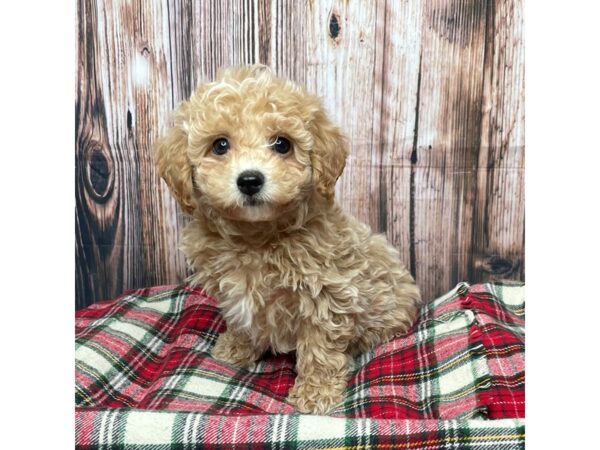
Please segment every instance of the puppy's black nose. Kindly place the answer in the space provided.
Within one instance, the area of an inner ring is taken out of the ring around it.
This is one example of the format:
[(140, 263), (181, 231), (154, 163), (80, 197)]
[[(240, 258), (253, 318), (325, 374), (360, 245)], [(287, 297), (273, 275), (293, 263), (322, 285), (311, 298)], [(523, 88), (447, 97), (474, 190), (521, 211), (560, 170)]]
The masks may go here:
[(237, 181), (237, 185), (239, 190), (243, 193), (250, 196), (254, 195), (260, 191), (264, 183), (264, 177), (262, 173), (257, 171), (244, 171), (238, 176)]

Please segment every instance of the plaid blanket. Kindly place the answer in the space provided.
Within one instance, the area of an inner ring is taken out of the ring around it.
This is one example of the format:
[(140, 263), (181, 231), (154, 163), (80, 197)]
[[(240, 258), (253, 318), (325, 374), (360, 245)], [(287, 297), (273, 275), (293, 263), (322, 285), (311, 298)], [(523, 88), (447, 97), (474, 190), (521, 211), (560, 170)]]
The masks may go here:
[(221, 448), (234, 445), (246, 448), (402, 448), (411, 449), (474, 448), (524, 449), (524, 287), (500, 284), (469, 285), (462, 282), (449, 293), (425, 305), (412, 332), (353, 359), (345, 401), (327, 417), (296, 414), (285, 398), (295, 379), (294, 355), (266, 355), (249, 371), (214, 360), (209, 353), (224, 325), (215, 300), (199, 289), (183, 286), (157, 287), (130, 291), (117, 299), (99, 303), (76, 313), (76, 441), (79, 448)]

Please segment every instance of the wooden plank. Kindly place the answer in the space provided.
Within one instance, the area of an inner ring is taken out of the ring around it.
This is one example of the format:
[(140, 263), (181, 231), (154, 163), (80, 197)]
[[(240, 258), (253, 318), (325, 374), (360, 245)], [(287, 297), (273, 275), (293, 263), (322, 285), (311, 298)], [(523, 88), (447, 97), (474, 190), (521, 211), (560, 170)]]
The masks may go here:
[(188, 97), (192, 89), (202, 82), (214, 79), (218, 69), (231, 66), (261, 63), (269, 65), (278, 73), (304, 84), (305, 64), (304, 36), (306, 19), (306, 3), (289, 0), (270, 0), (262, 1), (240, 0), (228, 0), (220, 2), (195, 2), (191, 3), (169, 0), (171, 46), (175, 79), (185, 79), (184, 88), (180, 90), (183, 95), (177, 96), (177, 102)]
[(380, 61), (375, 64), (375, 91), (379, 92), (373, 113), (374, 149), (380, 149), (377, 158), (372, 158), (373, 170), (380, 170), (379, 185), (372, 185), (371, 190), (379, 188), (379, 196), (371, 196), (378, 199), (378, 218), (372, 222), (379, 224), (375, 230), (385, 232), (389, 240), (400, 252), (400, 257), (409, 269), (411, 262), (410, 208), (411, 202), (410, 176), (411, 170), (410, 162), (415, 132), (420, 58), (422, 7), (422, 1), (400, 2), (388, 0), (378, 12), (378, 30), (376, 59)]
[(76, 199), (77, 204), (76, 217), (76, 307), (80, 308), (100, 299), (110, 297), (113, 287), (122, 283), (116, 276), (110, 279), (105, 262), (116, 259), (121, 255), (113, 255), (112, 242), (122, 240), (122, 231), (118, 226), (118, 202), (112, 194), (115, 189), (115, 163), (107, 143), (107, 129), (104, 112), (105, 108), (101, 84), (97, 76), (101, 69), (98, 58), (96, 32), (98, 25), (98, 17), (92, 1), (80, 0), (78, 4), (79, 17), (78, 30), (78, 87), (76, 109)]
[(424, 3), (421, 52), (421, 67), (419, 77), (419, 99), (415, 143), (411, 160), (413, 164), (411, 179), (412, 186), (411, 231), (413, 236), (411, 260), (416, 269), (416, 277), (425, 298), (430, 299), (448, 290), (461, 279), (468, 279), (473, 212), (477, 182), (476, 176), (480, 141), (480, 120), (482, 104), (483, 65), (486, 39), (486, 0), (437, 0)]
[(218, 70), (223, 67), (256, 63), (259, 59), (259, 42), (257, 16), (258, 12), (251, 1), (245, 0), (228, 0), (216, 2), (193, 2), (192, 9), (192, 28), (190, 36), (190, 43), (192, 50), (191, 66), (187, 69), (192, 73), (193, 88), (205, 81), (214, 79)]
[(487, 28), (486, 55), (484, 72), (483, 103), (477, 196), (473, 225), (473, 235), (474, 245), (472, 257), (470, 278), (475, 280), (524, 279), (524, 54), (523, 29), (523, 3), (519, 0), (509, 0), (502, 2), (491, 2), (487, 15)]
[[(85, 142), (79, 138), (77, 159), (78, 173), (78, 236), (83, 245), (77, 261), (85, 259), (91, 272), (80, 272), (80, 277), (89, 281), (81, 283), (90, 287), (78, 302), (83, 304), (118, 295), (123, 289), (161, 283), (166, 279), (181, 280), (185, 274), (180, 256), (166, 249), (176, 246), (177, 238), (172, 227), (166, 226), (162, 212), (162, 197), (156, 188), (158, 179), (152, 163), (151, 146), (158, 132), (159, 117), (166, 115), (171, 108), (168, 73), (166, 63), (166, 15), (160, 3), (80, 2), (80, 17), (87, 20), (81, 22), (80, 59), (94, 62), (80, 67), (81, 85), (93, 79), (93, 97), (79, 104), (78, 136), (83, 136), (86, 129), (99, 130), (96, 138)], [(101, 196), (94, 195), (88, 173), (103, 174), (96, 176), (96, 184), (106, 179), (111, 188)], [(90, 279), (96, 280), (92, 287)]]
[(278, 74), (305, 86), (307, 82), (307, 48), (306, 44), (310, 2), (300, 2), (292, 0), (266, 0), (264, 4), (270, 4), (270, 22), (260, 20), (260, 35), (268, 35), (270, 39), (270, 52), (261, 57), (260, 62), (267, 64)]
[[(370, 164), (380, 155), (380, 148), (374, 148), (373, 112), (377, 97), (382, 89), (377, 90), (374, 76), (376, 61), (376, 48), (377, 2), (366, 2), (324, 1), (311, 3), (308, 10), (307, 41), (307, 88), (322, 97), (332, 120), (344, 130), (350, 145), (350, 153), (345, 170), (337, 185), (336, 193), (341, 204), (346, 210), (374, 228), (379, 230), (379, 187), (380, 167)], [(370, 186), (377, 186), (372, 191)]]

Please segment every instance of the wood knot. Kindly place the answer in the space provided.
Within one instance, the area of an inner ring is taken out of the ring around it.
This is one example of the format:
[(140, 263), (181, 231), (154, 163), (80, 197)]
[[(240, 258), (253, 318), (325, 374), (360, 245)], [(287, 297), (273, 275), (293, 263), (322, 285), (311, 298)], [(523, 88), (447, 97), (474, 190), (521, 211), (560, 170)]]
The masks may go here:
[(508, 259), (497, 256), (490, 256), (482, 261), (482, 268), (484, 271), (494, 275), (508, 275), (514, 270), (514, 266), (513, 262)]
[(86, 189), (92, 198), (99, 203), (104, 203), (109, 199), (112, 193), (114, 184), (114, 174), (112, 158), (108, 152), (98, 143), (94, 143), (88, 147), (84, 157), (85, 165), (85, 181)]
[(126, 116), (126, 122), (128, 133), (129, 138), (132, 138), (133, 136), (133, 119), (131, 111), (128, 108)]
[(331, 12), (329, 19), (329, 35), (333, 42), (337, 44), (340, 39), (340, 32), (341, 30), (339, 16), (335, 12)]

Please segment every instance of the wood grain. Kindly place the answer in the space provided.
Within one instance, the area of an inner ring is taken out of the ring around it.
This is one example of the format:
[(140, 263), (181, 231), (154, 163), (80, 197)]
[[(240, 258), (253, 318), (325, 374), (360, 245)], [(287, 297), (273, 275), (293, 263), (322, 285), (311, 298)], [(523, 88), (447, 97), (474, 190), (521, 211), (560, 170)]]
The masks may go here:
[(471, 226), (472, 222), (480, 136), (483, 74), (486, 34), (486, 10), (488, 2), (481, 0), (457, 2), (447, 0), (423, 1), (419, 85), (416, 137), (411, 158), (412, 166), (413, 238), (411, 242), (417, 277), (427, 298), (439, 294), (439, 286), (450, 287), (457, 280), (469, 280), (469, 256), (472, 250)]
[[(158, 137), (158, 125), (172, 108), (166, 53), (168, 46), (163, 30), (165, 13), (160, 4), (144, 5), (138, 2), (93, 2), (84, 0), (79, 3), (80, 16), (87, 20), (80, 22), (79, 92), (77, 110), (77, 239), (79, 244), (77, 250), (77, 306), (118, 295), (124, 288), (161, 283), (165, 280), (182, 281), (187, 271), (181, 257), (177, 253), (177, 230), (167, 224), (176, 215), (165, 214), (164, 200), (172, 204), (170, 196), (158, 181), (151, 158), (151, 143)], [(101, 188), (107, 186), (101, 193), (94, 186)]]
[(128, 2), (113, 0), (78, 0), (78, 78), (76, 112), (76, 303), (77, 309), (139, 286), (182, 282), (188, 272), (178, 248), (178, 233), (187, 220), (152, 167), (152, 144), (168, 122), (169, 112), (201, 82), (213, 78), (219, 67), (262, 62), (321, 96), (330, 114), (350, 138), (351, 157), (337, 188), (338, 200), (350, 212), (388, 236), (419, 281), (426, 299), (436, 297), (461, 280), (524, 279), (524, 219), (523, 184), (524, 157), (522, 0), (431, 0), (352, 2), (339, 0), (296, 2), (291, 0), (195, 2), (179, 0)]
[(399, 249), (401, 258), (415, 275), (415, 263), (411, 258), (411, 157), (416, 133), (419, 89), (420, 57), (422, 14), (422, 1), (403, 2), (387, 1), (383, 8), (379, 8), (377, 43), (377, 63), (375, 67), (377, 100), (373, 114), (372, 126), (377, 132), (373, 142), (375, 151), (379, 153), (376, 168), (380, 169), (378, 205), (378, 227), (371, 221), (373, 228), (385, 233), (394, 246)]
[(507, 0), (502, 2), (491, 2), (487, 14), (486, 58), (484, 71), (483, 102), (481, 121), (481, 136), (475, 209), (472, 232), (474, 243), (469, 278), (485, 280), (510, 279), (524, 279), (524, 143), (524, 70), (523, 5), (520, 0)]
[(380, 165), (378, 161), (379, 147), (375, 151), (373, 146), (375, 130), (372, 123), (377, 94), (375, 77), (376, 53), (377, 2), (352, 2), (336, 1), (334, 2), (314, 2), (308, 14), (308, 32), (306, 38), (308, 57), (307, 88), (325, 98), (328, 111), (336, 123), (345, 131), (350, 143), (350, 154), (344, 172), (337, 185), (338, 198), (347, 211), (378, 229), (378, 209)]

